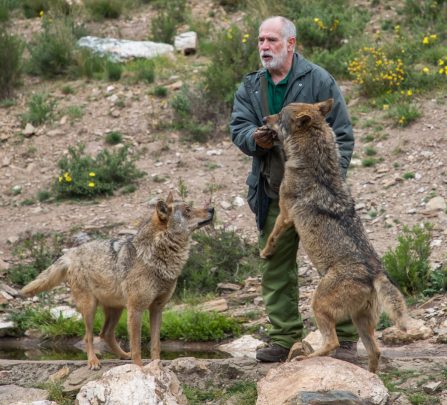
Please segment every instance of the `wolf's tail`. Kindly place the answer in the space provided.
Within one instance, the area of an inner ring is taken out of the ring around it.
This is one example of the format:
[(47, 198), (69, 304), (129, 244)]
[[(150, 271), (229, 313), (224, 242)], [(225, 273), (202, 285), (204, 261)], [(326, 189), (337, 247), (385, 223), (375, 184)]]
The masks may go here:
[(386, 273), (381, 273), (374, 279), (374, 287), (377, 293), (380, 302), (383, 306), (384, 311), (396, 326), (403, 331), (406, 331), (408, 318), (407, 307), (403, 295), (395, 285), (391, 281)]
[(69, 260), (66, 255), (61, 257), (53, 264), (45, 270), (34, 280), (21, 289), (21, 293), (26, 296), (32, 296), (43, 291), (47, 291), (58, 285), (63, 282), (66, 278), (67, 271), (69, 267)]

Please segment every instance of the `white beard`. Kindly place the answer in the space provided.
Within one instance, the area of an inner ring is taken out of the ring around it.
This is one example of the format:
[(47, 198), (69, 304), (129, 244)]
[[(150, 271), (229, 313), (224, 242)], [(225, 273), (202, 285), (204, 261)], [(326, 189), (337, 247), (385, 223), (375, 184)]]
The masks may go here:
[[(287, 51), (287, 47), (285, 45), (278, 55), (274, 55), (270, 52), (260, 52), (260, 56), (261, 62), (263, 67), (269, 70), (276, 70), (283, 66), (286, 61), (288, 53)], [(270, 56), (273, 58), (269, 61), (265, 61), (262, 57), (263, 56)]]

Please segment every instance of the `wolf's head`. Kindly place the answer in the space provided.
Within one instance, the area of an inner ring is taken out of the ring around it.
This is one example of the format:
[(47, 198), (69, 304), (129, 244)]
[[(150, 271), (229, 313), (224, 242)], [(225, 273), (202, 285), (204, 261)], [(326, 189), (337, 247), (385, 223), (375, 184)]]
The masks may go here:
[(331, 111), (334, 99), (329, 99), (322, 102), (313, 104), (297, 103), (293, 103), (289, 104), (282, 109), (280, 113), (268, 116), (264, 118), (264, 124), (278, 133), (278, 137), (281, 142), (284, 142), (289, 135), (301, 132), (316, 124), (319, 125), (325, 120), (325, 116)]
[(160, 227), (184, 234), (185, 236), (188, 235), (195, 230), (204, 226), (212, 222), (214, 215), (214, 208), (193, 208), (191, 205), (184, 202), (175, 202), (171, 191), (165, 201), (161, 200), (157, 201), (155, 216), (156, 214)]

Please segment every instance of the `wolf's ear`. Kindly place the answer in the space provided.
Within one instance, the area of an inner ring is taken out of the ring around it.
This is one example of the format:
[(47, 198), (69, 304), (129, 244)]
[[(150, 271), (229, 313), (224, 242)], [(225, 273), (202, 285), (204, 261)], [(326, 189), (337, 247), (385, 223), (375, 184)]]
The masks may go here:
[(312, 117), (308, 114), (301, 114), (297, 116), (295, 120), (297, 126), (301, 128), (305, 128), (306, 127), (311, 123)]
[(156, 206), (157, 214), (160, 220), (162, 221), (166, 221), (168, 217), (168, 207), (166, 203), (162, 200), (161, 200), (159, 201), (158, 201)]
[(166, 202), (168, 205), (171, 205), (173, 202), (174, 201), (172, 192), (170, 191), (168, 196)]
[(331, 98), (319, 103), (318, 102), (318, 106), (319, 110), (323, 116), (326, 116), (331, 110), (333, 106), (334, 100), (335, 99)]

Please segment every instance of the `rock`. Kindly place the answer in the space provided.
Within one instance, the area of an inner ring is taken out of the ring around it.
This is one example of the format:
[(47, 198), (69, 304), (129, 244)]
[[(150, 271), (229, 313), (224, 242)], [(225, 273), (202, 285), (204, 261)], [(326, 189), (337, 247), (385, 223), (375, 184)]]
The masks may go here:
[(158, 43), (150, 41), (134, 41), (121, 39), (107, 38), (102, 38), (91, 36), (81, 37), (77, 42), (78, 46), (87, 48), (100, 55), (108, 57), (111, 61), (120, 62), (136, 58), (153, 58), (160, 55), (171, 54), (174, 52), (174, 48), (171, 44)]
[(209, 150), (205, 153), (209, 156), (218, 156), (222, 155), (223, 151), (219, 149), (211, 149), (213, 150)]
[(3, 316), (1, 317), (0, 318), (0, 337), (2, 337), (12, 335), (15, 328), (15, 323), (12, 321), (6, 320), (8, 319), (4, 316)]
[(226, 299), (222, 298), (218, 299), (206, 302), (198, 306), (197, 308), (202, 311), (209, 312), (213, 311), (220, 312), (224, 312), (228, 310), (228, 304)]
[(385, 329), (382, 334), (382, 338), (383, 342), (387, 345), (391, 345), (404, 344), (413, 342), (417, 340), (424, 340), (430, 338), (433, 334), (432, 329), (426, 326), (422, 320), (416, 319), (410, 319), (408, 322), (408, 328), (406, 332), (402, 331), (395, 326)]
[(22, 403), (31, 403), (34, 401), (43, 401), (47, 399), (48, 395), (47, 391), (41, 389), (31, 388), (24, 388), (17, 385), (11, 385), (0, 385), (0, 404), (16, 405)]
[(293, 359), (298, 356), (303, 356), (309, 354), (309, 351), (306, 350), (302, 341), (299, 341), (294, 343), (289, 352), (289, 354), (287, 360), (289, 361)]
[(322, 347), (323, 342), (323, 338), (319, 330), (317, 330), (309, 333), (302, 341), (303, 346), (306, 355), (314, 352), (320, 348)]
[(429, 200), (426, 205), (425, 208), (426, 211), (444, 211), (447, 207), (446, 203), (443, 197), (439, 196), (438, 196)]
[[(360, 404), (364, 403), (382, 405), (387, 403), (389, 396), (387, 390), (378, 376), (352, 364), (328, 357), (317, 357), (298, 361), (294, 361), (282, 364), (278, 367), (270, 369), (266, 377), (260, 380), (257, 385), (258, 393), (257, 405), (306, 404), (310, 402), (297, 402), (307, 393), (311, 393), (315, 398), (317, 394), (325, 394), (342, 395), (348, 399), (348, 394), (352, 394), (349, 400), (355, 402), (338, 402), (345, 404)], [(331, 402), (315, 402), (322, 404)]]
[[(19, 292), (15, 289), (11, 287), (4, 283), (0, 283), (0, 291), (4, 291), (8, 293), (10, 295), (14, 297), (17, 297), (19, 294)], [(0, 266), (1, 268), (1, 263)]]
[(238, 196), (236, 196), (233, 200), (232, 205), (236, 207), (241, 207), (245, 205), (245, 200), (242, 198)]
[(26, 137), (30, 137), (36, 133), (36, 129), (31, 123), (27, 123), (23, 131), (23, 135)]
[(225, 210), (228, 210), (232, 208), (232, 204), (228, 203), (230, 202), (225, 201), (221, 201), (220, 203), (221, 207)]
[(233, 341), (227, 344), (219, 345), (218, 350), (231, 354), (234, 357), (243, 357), (256, 358), (256, 350), (260, 347), (264, 345), (263, 341), (256, 339), (250, 335), (245, 335), (240, 338)]
[(74, 318), (79, 320), (83, 319), (82, 318), (81, 314), (74, 309), (70, 307), (65, 305), (61, 305), (50, 309), (50, 314), (51, 314), (53, 318), (58, 319), (60, 316), (64, 319)]
[(237, 291), (241, 289), (241, 286), (237, 284), (231, 283), (218, 283), (217, 288), (218, 290), (223, 291)]
[(423, 385), (423, 390), (428, 394), (434, 394), (441, 386), (441, 382), (439, 381), (437, 382), (430, 382)]
[(133, 364), (129, 364), (113, 368), (103, 374), (102, 378), (97, 381), (92, 381), (83, 386), (76, 398), (79, 405), (90, 405), (94, 403), (119, 404), (132, 404), (149, 405), (161, 403), (168, 405), (187, 405), (187, 400), (183, 393), (178, 380), (176, 376), (173, 372), (165, 370), (161, 365), (160, 361), (155, 360), (148, 365), (142, 368)]
[(68, 366), (64, 366), (55, 373), (51, 375), (50, 374), (49, 380), (53, 382), (57, 382), (62, 380), (66, 378), (70, 373), (70, 370)]
[(185, 55), (190, 55), (196, 53), (198, 44), (198, 40), (197, 33), (193, 31), (188, 31), (175, 36), (174, 43), (174, 47), (176, 51), (181, 52)]

